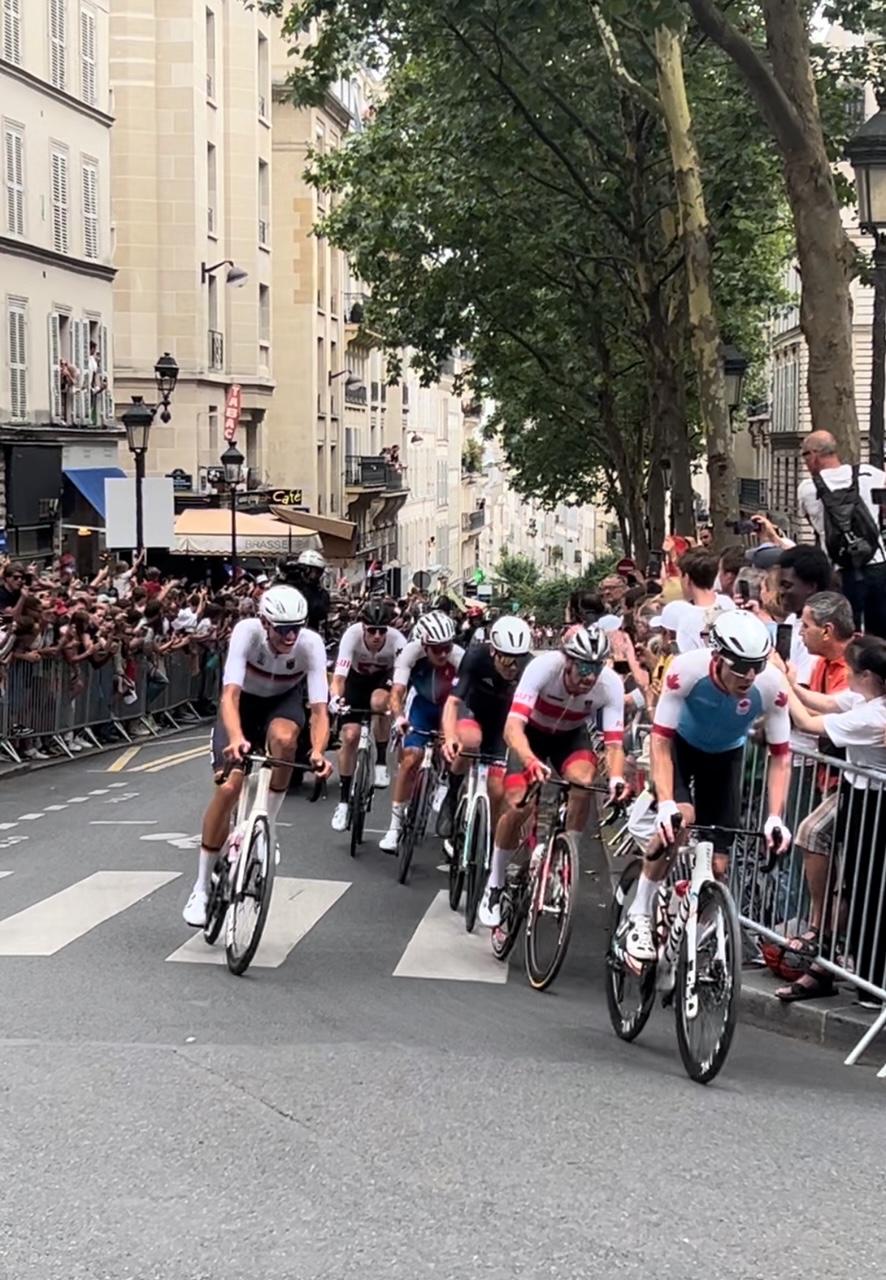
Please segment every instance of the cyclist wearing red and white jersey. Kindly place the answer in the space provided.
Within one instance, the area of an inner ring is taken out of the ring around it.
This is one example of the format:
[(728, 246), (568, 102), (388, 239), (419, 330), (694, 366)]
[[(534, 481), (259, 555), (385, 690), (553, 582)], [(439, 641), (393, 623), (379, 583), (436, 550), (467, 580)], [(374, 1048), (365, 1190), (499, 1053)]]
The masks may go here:
[[(657, 802), (656, 833), (647, 850), (647, 857), (674, 843), (673, 820), (680, 812), (686, 825), (737, 827), (739, 822), (743, 747), (755, 720), (762, 715), (771, 757), (768, 773), (769, 816), (764, 829), (772, 846), (777, 835), (781, 852), (788, 847), (791, 837), (781, 817), (787, 795), (790, 773), (788, 696), (784, 678), (768, 659), (772, 647), (768, 629), (757, 617), (745, 611), (723, 612), (710, 626), (710, 647), (680, 654), (671, 661), (654, 717), (651, 739), (651, 774)], [(621, 941), (629, 957), (640, 964), (657, 957), (653, 920), (658, 885), (667, 873), (670, 858), (664, 855), (644, 864), (633, 903), (623, 925)], [(723, 837), (715, 846), (715, 873), (722, 877), (727, 871)]]
[[(305, 627), (309, 606), (300, 592), (290, 586), (277, 585), (264, 592), (258, 605), (259, 617), (242, 619), (233, 629), (223, 676), (218, 719), (212, 735), (212, 764), (218, 774), (227, 764), (232, 770), (215, 790), (203, 820), (197, 881), (182, 914), (192, 927), (204, 927), (211, 871), (229, 833), (231, 815), (239, 795), (244, 775), (238, 764), (251, 747), (281, 761), (293, 761), (299, 734), (305, 722), (305, 688), (311, 708), (311, 765), (324, 777), (331, 771), (323, 755), (328, 741), (326, 650), (319, 635)], [(272, 770), (268, 806), (272, 832), (290, 781), (291, 769), (285, 767)]]
[[(591, 745), (588, 729), (601, 716), (612, 792), (623, 785), (623, 728), (624, 690), (620, 678), (605, 664), (610, 652), (607, 634), (596, 626), (575, 626), (565, 633), (559, 651), (547, 653), (530, 661), (520, 679), (505, 726), (505, 740), (509, 749), (505, 791), (506, 809), (497, 823), (491, 869), (478, 914), (481, 923), (495, 929), (501, 921), (500, 899), (508, 864), (516, 854), (526, 813), (517, 808), (530, 784), (548, 778), (552, 766), (565, 780), (590, 785), (596, 773), (597, 759)], [(567, 829), (578, 835), (584, 830), (590, 810), (590, 795), (573, 791), (569, 798)]]

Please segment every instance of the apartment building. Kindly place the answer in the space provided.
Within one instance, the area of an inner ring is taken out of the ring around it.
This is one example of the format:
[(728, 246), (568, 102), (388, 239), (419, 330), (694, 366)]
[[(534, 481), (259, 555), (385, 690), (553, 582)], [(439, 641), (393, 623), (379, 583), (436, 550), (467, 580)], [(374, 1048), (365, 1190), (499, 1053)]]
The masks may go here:
[(4, 337), (0, 376), (0, 523), (6, 546), (18, 555), (49, 549), (58, 519), (63, 471), (116, 461), (118, 433), (114, 431), (110, 357), (113, 339), (113, 289), (110, 155), (112, 120), (109, 85), (109, 0), (4, 0), (0, 19), (0, 123), (2, 130), (3, 201), (0, 216), (0, 300)]
[(242, 409), (237, 439), (254, 487), (267, 479), (266, 445), (273, 392), (271, 114), (270, 23), (256, 8), (224, 0), (112, 0), (110, 70), (115, 120), (112, 136), (112, 191), (114, 227), (116, 406), (121, 413), (133, 393), (155, 401), (153, 366), (162, 352), (171, 352), (180, 368), (171, 424), (154, 423), (147, 463), (148, 474), (179, 472), (180, 486), (204, 491), (216, 472), (224, 448), (224, 407), (229, 386), (240, 385)]

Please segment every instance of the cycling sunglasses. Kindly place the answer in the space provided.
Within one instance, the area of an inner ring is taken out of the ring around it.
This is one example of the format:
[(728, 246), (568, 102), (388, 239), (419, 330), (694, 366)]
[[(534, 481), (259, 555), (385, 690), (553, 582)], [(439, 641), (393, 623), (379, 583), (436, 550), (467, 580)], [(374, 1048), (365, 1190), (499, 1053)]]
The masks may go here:
[(721, 660), (727, 668), (737, 675), (759, 674), (767, 667), (768, 661), (766, 657), (755, 659), (747, 659), (728, 657), (721, 654)]
[(373, 626), (364, 624), (364, 630), (367, 635), (385, 635), (388, 629), (386, 626)]
[(599, 661), (594, 661), (573, 659), (577, 674), (582, 678), (587, 678), (593, 676), (599, 676), (603, 669), (604, 664)]
[(271, 628), (274, 633), (282, 638), (292, 635), (298, 635), (303, 627), (303, 623), (281, 623), (279, 624), (271, 624)]
[(424, 648), (429, 652), (441, 655), (450, 653), (453, 647), (452, 642), (436, 643), (429, 643), (425, 642)]

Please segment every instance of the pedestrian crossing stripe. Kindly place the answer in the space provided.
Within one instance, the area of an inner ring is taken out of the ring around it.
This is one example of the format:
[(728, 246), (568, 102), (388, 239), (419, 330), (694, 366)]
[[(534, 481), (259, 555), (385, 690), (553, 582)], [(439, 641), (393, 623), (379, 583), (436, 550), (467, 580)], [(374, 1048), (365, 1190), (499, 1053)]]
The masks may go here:
[[(0, 957), (52, 957), (79, 939), (183, 876), (180, 871), (141, 870), (133, 871), (99, 871), (0, 921)], [(481, 929), (470, 935), (465, 931), (463, 915), (450, 910), (446, 891), (437, 892), (411, 936), (391, 975), (400, 978), (500, 984), (507, 982), (507, 968), (492, 957), (487, 930)], [(268, 919), (253, 967), (270, 970), (282, 966), (292, 952), (345, 895), (352, 884), (346, 881), (276, 876)], [(177, 964), (218, 965), (225, 964), (224, 946), (207, 947), (201, 931), (191, 930), (188, 939), (164, 959)]]

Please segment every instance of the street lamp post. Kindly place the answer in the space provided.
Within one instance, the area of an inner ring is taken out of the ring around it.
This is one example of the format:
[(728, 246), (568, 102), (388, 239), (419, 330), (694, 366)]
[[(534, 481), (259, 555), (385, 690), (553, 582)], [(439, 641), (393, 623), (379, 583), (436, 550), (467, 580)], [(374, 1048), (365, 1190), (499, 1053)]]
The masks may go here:
[(232, 441), (221, 457), (221, 462), (224, 469), (225, 477), (230, 489), (231, 501), (231, 575), (232, 586), (236, 583), (237, 554), (236, 515), (237, 487), (240, 482), (242, 465), (244, 461), (244, 457), (237, 448), (236, 443)]
[(873, 265), (874, 302), (872, 336), (872, 362), (869, 427), (869, 457), (872, 465), (882, 469), (884, 462), (884, 418), (886, 414), (886, 88), (877, 92), (878, 110), (846, 144), (846, 152), (855, 174), (860, 229), (874, 238)]
[(723, 351), (723, 365), (726, 393), (726, 403), (731, 416), (741, 404), (744, 380), (750, 361), (747, 356), (732, 344), (725, 344)]
[(167, 423), (171, 420), (170, 403), (177, 381), (179, 368), (173, 357), (167, 352), (157, 360), (154, 371), (159, 395), (159, 403), (156, 407), (147, 405), (142, 396), (132, 396), (132, 405), (122, 414), (122, 421), (126, 431), (128, 447), (133, 456), (135, 468), (136, 549), (139, 558), (144, 550), (143, 482), (145, 474), (145, 465), (151, 429), (158, 407), (161, 411), (161, 421)]

